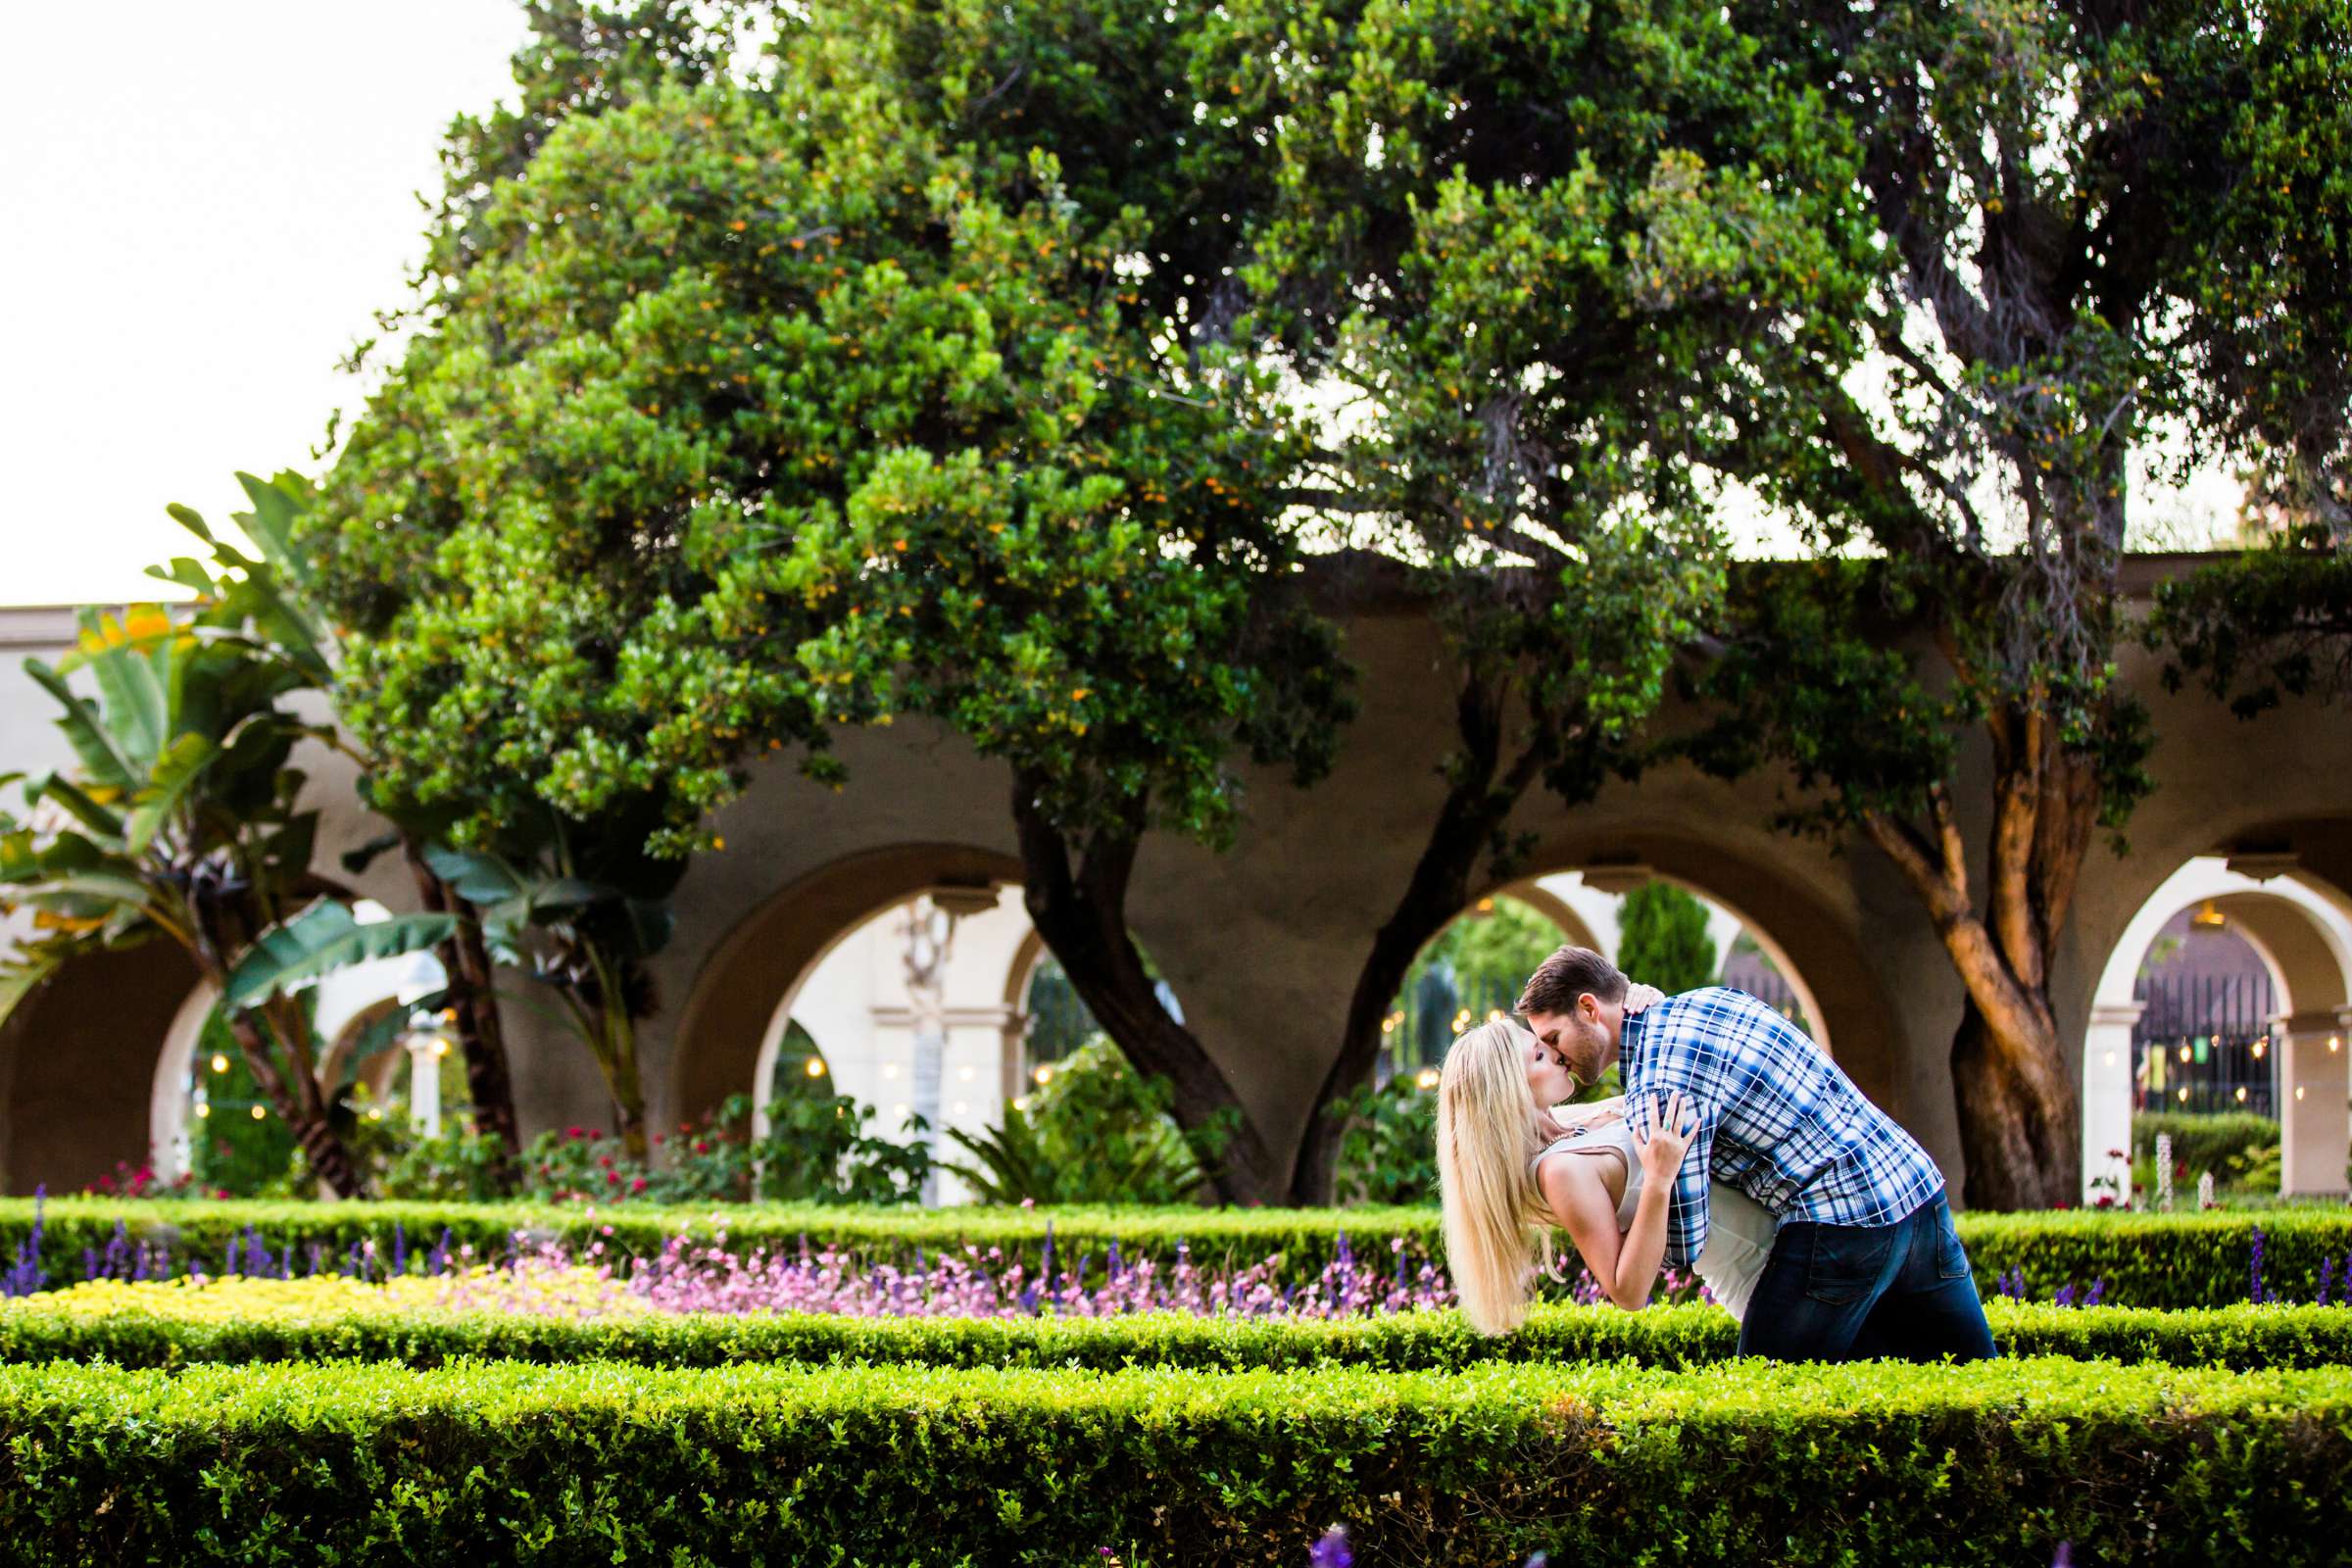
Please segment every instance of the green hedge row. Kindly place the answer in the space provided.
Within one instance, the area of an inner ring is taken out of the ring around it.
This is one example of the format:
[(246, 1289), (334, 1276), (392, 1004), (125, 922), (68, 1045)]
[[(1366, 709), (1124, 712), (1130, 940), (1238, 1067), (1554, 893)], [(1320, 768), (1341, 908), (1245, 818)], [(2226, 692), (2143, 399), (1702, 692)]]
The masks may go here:
[(1672, 1374), (1629, 1368), (1487, 1367), (1456, 1374), (978, 1371), (923, 1368), (674, 1370), (460, 1363), (432, 1372), (352, 1364), (145, 1372), (91, 1366), (0, 1367), (0, 1532), (13, 1562), (520, 1562), (1097, 1564), (1292, 1564), (1333, 1521), (1349, 1526), (1359, 1562), (1517, 1563), (1539, 1548), (1556, 1562), (2047, 1564), (2063, 1540), (2082, 1562), (2319, 1564), (2342, 1561), (2344, 1478), (2352, 1472), (2352, 1370), (2241, 1373), (2017, 1360), (1970, 1368), (1737, 1366)]
[[(1158, 1313), (1106, 1318), (864, 1318), (812, 1314), (749, 1317), (691, 1314), (590, 1320), (498, 1311), (435, 1312), (355, 1308), (312, 1317), (231, 1316), (159, 1309), (97, 1314), (62, 1309), (38, 1297), (0, 1304), (0, 1362), (103, 1361), (133, 1368), (285, 1361), (374, 1360), (430, 1368), (463, 1358), (555, 1364), (600, 1360), (664, 1367), (848, 1363), (1109, 1370), (1144, 1364), (1224, 1371), (1349, 1366), (1382, 1371), (1450, 1371), (1490, 1362), (1584, 1363), (1621, 1360), (1673, 1370), (1729, 1360), (1737, 1354), (1738, 1325), (1709, 1305), (1656, 1306), (1636, 1315), (1608, 1306), (1544, 1305), (1512, 1337), (1481, 1337), (1456, 1313), (1415, 1313), (1338, 1321), (1219, 1319)], [(2352, 1366), (2352, 1307), (2270, 1306), (2173, 1311), (2120, 1308), (2077, 1309), (1994, 1300), (1987, 1309), (1996, 1339), (2008, 1354), (2254, 1369)]]
[[(314, 1252), (330, 1271), (362, 1243), (388, 1258), (404, 1243), (413, 1263), (444, 1234), (487, 1256), (502, 1252), (516, 1232), (583, 1244), (599, 1238), (622, 1255), (651, 1255), (680, 1232), (723, 1240), (737, 1250), (831, 1245), (872, 1260), (899, 1260), (972, 1245), (1034, 1267), (1050, 1221), (1065, 1267), (1086, 1254), (1099, 1264), (1113, 1242), (1130, 1261), (1149, 1255), (1166, 1262), (1184, 1243), (1198, 1264), (1222, 1268), (1254, 1264), (1281, 1252), (1291, 1278), (1309, 1277), (1333, 1257), (1345, 1236), (1367, 1265), (1387, 1270), (1392, 1240), (1402, 1240), (1409, 1264), (1443, 1256), (1434, 1209), (969, 1208), (939, 1210), (769, 1205), (665, 1209), (623, 1207), (597, 1211), (526, 1205), (283, 1202), (148, 1202), (70, 1198), (47, 1204), (43, 1252), (54, 1285), (81, 1279), (83, 1250), (104, 1250), (122, 1224), (130, 1243), (167, 1247), (174, 1266), (218, 1268), (231, 1242), (250, 1229), (274, 1253), (294, 1252), (301, 1272)], [(2107, 1301), (2169, 1308), (2223, 1305), (2249, 1298), (2252, 1235), (2265, 1234), (2265, 1285), (2272, 1297), (2312, 1299), (2324, 1258), (2352, 1257), (2352, 1208), (2335, 1206), (2161, 1215), (2083, 1211), (1961, 1215), (1958, 1222), (1983, 1291), (1989, 1296), (2014, 1269), (2033, 1298), (2104, 1280)], [(31, 1200), (0, 1200), (0, 1257), (12, 1256), (33, 1224)]]
[(2230, 1179), (2230, 1161), (2250, 1150), (2281, 1143), (2281, 1124), (2276, 1119), (2245, 1112), (2221, 1113), (2142, 1112), (2132, 1116), (2132, 1154), (2134, 1159), (2153, 1159), (2157, 1135), (2171, 1135), (2175, 1160), (2188, 1168), (2183, 1190), (2193, 1190), (2197, 1172), (2210, 1172), (2224, 1185)]

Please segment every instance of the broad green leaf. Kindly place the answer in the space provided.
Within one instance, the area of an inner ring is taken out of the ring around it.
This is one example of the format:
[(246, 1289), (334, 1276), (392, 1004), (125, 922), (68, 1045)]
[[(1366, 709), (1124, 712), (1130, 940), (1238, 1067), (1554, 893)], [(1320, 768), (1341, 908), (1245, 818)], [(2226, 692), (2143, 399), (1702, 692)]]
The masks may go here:
[(426, 861), (431, 870), (469, 903), (485, 906), (498, 905), (523, 896), (527, 887), (513, 869), (496, 858), (483, 853), (433, 846), (424, 851)]
[(74, 692), (60, 673), (39, 660), (27, 659), (24, 666), (27, 675), (67, 710), (56, 722), (67, 737), (86, 772), (93, 780), (127, 792), (137, 787), (143, 775), (132, 768), (108, 728), (96, 703)]
[(152, 649), (138, 612), (143, 607), (132, 607), (121, 622), (85, 610), (80, 616), (82, 662), (100, 684), (105, 719), (122, 757), (136, 769), (144, 772), (161, 754), (170, 731), (170, 687), (150, 656)]
[(220, 751), (209, 736), (191, 733), (178, 736), (166, 749), (153, 771), (151, 787), (140, 792), (128, 825), (127, 848), (133, 855), (143, 854)]
[(360, 924), (347, 906), (322, 900), (263, 936), (236, 965), (223, 992), (223, 1004), (233, 1009), (247, 1008), (351, 964), (416, 952), (445, 942), (455, 930), (455, 918), (445, 914), (409, 914), (370, 924)]
[(94, 799), (78, 785), (59, 774), (53, 773), (35, 783), (31, 789), (31, 798), (54, 800), (87, 827), (104, 838), (117, 841), (124, 835), (124, 824), (122, 817)]

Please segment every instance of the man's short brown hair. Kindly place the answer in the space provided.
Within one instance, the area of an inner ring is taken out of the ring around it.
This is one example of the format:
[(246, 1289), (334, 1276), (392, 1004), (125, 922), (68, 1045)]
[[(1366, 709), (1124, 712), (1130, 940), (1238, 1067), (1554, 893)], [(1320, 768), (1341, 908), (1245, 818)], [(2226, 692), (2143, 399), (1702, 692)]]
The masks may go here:
[(1515, 1010), (1523, 1017), (1540, 1013), (1564, 1014), (1572, 1010), (1579, 997), (1588, 993), (1604, 1003), (1622, 1002), (1630, 986), (1626, 976), (1596, 951), (1571, 945), (1561, 947), (1541, 963), (1519, 997)]

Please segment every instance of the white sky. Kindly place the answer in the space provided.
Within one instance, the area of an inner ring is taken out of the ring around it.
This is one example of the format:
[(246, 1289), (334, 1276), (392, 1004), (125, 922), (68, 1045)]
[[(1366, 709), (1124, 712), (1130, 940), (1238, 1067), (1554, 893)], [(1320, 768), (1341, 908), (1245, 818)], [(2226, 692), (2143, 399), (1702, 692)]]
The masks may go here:
[[(334, 368), (355, 342), (373, 333), (373, 312), (402, 303), (423, 220), (414, 193), (436, 186), (440, 134), (454, 113), (482, 110), (511, 91), (508, 58), (525, 30), (513, 0), (121, 0), (109, 7), (15, 8), (8, 42), (23, 68), (0, 102), (0, 145), (19, 150), (0, 170), (0, 453), (9, 478), (0, 508), (0, 605), (118, 601), (161, 591), (142, 568), (186, 549), (164, 504), (182, 500), (218, 523), (243, 503), (232, 472), (307, 466), (336, 407), (356, 413), (361, 387)], [(2185, 494), (2143, 495), (2133, 543), (2199, 545), (2227, 520), (2236, 487), (2208, 473)], [(1789, 548), (1779, 530), (1755, 515), (1732, 520), (1755, 554)]]
[(440, 133), (457, 111), (480, 111), (512, 91), (508, 60), (526, 28), (513, 0), (120, 0), (109, 6), (10, 7), (7, 47), (17, 64), (0, 110), (0, 450), (8, 478), (0, 508), (0, 605), (148, 598), (144, 566), (187, 550), (164, 504), (184, 501), (217, 522), (244, 505), (232, 473), (308, 466), (333, 408), (358, 409), (357, 385), (334, 368), (356, 341), (373, 332), (372, 312), (402, 303), (405, 271), (422, 253), (416, 191), (436, 187)]

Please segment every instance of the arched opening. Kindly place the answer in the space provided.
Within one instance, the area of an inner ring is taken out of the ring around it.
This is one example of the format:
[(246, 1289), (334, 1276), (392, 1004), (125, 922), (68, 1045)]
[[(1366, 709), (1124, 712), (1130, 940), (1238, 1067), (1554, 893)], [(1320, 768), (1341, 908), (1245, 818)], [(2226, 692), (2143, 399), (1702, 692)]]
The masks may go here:
[(2122, 1201), (2130, 1196), (2134, 1114), (2167, 1109), (2178, 1115), (2272, 1114), (2280, 1126), (2279, 1191), (2290, 1195), (2343, 1193), (2352, 1139), (2352, 1107), (2348, 1107), (2345, 1036), (2352, 1011), (2352, 900), (2325, 880), (2287, 866), (2211, 856), (2187, 861), (2147, 900), (2110, 953), (2096, 989), (2082, 1059), (2085, 1200)]
[[(796, 1014), (798, 997), (818, 964), (856, 929), (935, 887), (994, 900), (1004, 886), (1019, 882), (1019, 862), (1002, 854), (956, 845), (908, 845), (849, 856), (778, 889), (734, 927), (702, 963), (679, 1016), (672, 1066), (673, 1102), (684, 1120), (712, 1112), (731, 1094), (748, 1092), (772, 1075), (774, 1054)], [(803, 1018), (804, 1029), (833, 1049), (823, 1029)]]
[[(164, 1031), (149, 1092), (148, 1161), (161, 1181), (192, 1176), (200, 1186), (241, 1192), (281, 1175), (292, 1136), (264, 1101), (217, 1011), (211, 987), (191, 988)], [(362, 1087), (377, 1107), (397, 1098), (408, 1112), (437, 1130), (441, 1117), (465, 1103), (465, 1074), (443, 1036), (411, 1028), (411, 1005), (446, 984), (440, 964), (429, 952), (352, 964), (302, 989), (322, 1089), (332, 1103)], [(353, 906), (356, 919), (368, 925), (392, 917), (383, 906), (365, 899)]]
[(1828, 1049), (1828, 1032), (1810, 987), (1773, 936), (1702, 888), (1644, 864), (1563, 871), (1523, 879), (1480, 898), (1423, 949), (1383, 1024), (1389, 1040), (1379, 1076), (1383, 1083), (1398, 1072), (1430, 1073), (1452, 1038), (1476, 1021), (1509, 1013), (1529, 973), (1554, 947), (1564, 942), (1604, 952), (1633, 978), (1674, 993), (1718, 984), (1748, 991), (1770, 1004)]
[(153, 1084), (159, 1053), (197, 983), (192, 963), (169, 943), (151, 942), (136, 948), (80, 957), (50, 976), (0, 1020), (0, 1118), (6, 1122), (0, 1145), (8, 1191), (24, 1195), (43, 1186), (53, 1194), (74, 1192), (149, 1158)]
[[(1016, 884), (989, 890), (962, 890), (948, 910), (939, 895), (927, 892), (889, 905), (837, 933), (814, 963), (794, 981), (768, 1020), (751, 1082), (770, 1091), (755, 1104), (754, 1132), (763, 1136), (769, 1124), (768, 1107), (779, 1089), (816, 1082), (878, 1109), (877, 1128), (885, 1137), (899, 1137), (909, 1114), (921, 1114), (932, 1128), (982, 1129), (995, 1121), (1006, 1073), (1006, 1051), (1018, 1045), (1017, 1020), (1002, 999), (1005, 974), (1032, 934)], [(910, 967), (910, 938), (944, 937), (944, 954), (926, 980)], [(909, 919), (928, 922), (929, 932), (909, 932)]]

